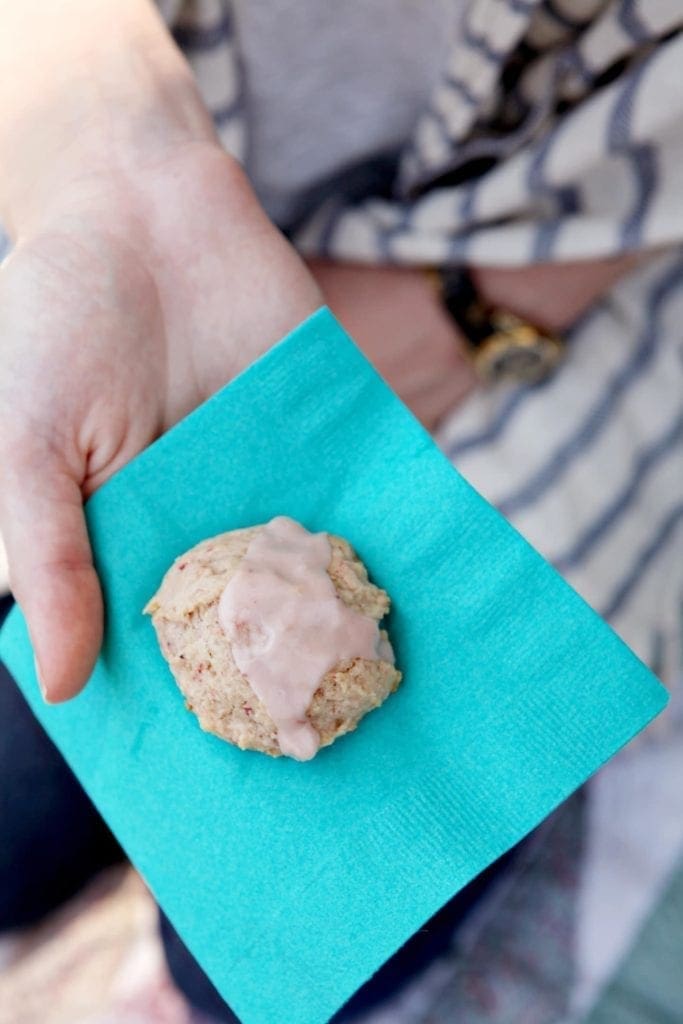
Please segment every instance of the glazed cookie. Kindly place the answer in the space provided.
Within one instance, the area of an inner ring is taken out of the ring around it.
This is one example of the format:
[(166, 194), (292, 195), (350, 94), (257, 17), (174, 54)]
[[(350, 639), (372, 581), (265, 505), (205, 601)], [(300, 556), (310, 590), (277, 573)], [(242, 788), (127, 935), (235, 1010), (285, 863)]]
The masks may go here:
[(228, 532), (202, 542), (174, 561), (145, 610), (152, 618), (162, 652), (191, 711), (196, 714), (202, 728), (242, 748), (306, 760), (357, 725), (367, 712), (379, 706), (402, 680), (386, 633), (378, 624), (390, 608), (388, 594), (370, 582), (365, 568), (345, 539), (324, 533), (312, 534), (295, 521), (280, 516), (267, 524)]

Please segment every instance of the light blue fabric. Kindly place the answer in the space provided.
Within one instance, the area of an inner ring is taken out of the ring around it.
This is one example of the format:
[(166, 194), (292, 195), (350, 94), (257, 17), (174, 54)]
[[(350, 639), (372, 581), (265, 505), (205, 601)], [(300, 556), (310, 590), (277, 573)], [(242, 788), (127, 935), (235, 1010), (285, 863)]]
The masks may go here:
[[(232, 7), (243, 78), (244, 115), (249, 134), (244, 166), (267, 212), (277, 223), (288, 226), (319, 199), (320, 191), (345, 194), (349, 168), (371, 164), (378, 158), (392, 158), (395, 172), (398, 155), (437, 83), (453, 42), (466, 0), (422, 0), (418, 9), (412, 0), (348, 0), (332, 7), (317, 0), (273, 0), (256, 4), (248, 0), (235, 0)], [(366, 188), (378, 187), (366, 169), (360, 177)]]
[[(245, 1024), (322, 1024), (372, 972), (456, 891), (530, 830), (665, 706), (665, 693), (651, 674), (552, 569), (456, 472), (393, 393), (388, 389), (325, 308), (115, 476), (87, 504), (88, 521), (107, 606), (106, 642), (94, 676), (84, 694), (65, 707), (44, 707), (38, 695), (26, 627), (18, 611), (12, 614), (1, 637), (0, 650), (32, 705), (194, 954)], [(266, 520), (287, 513), (312, 528), (346, 535), (394, 602), (390, 629), (405, 680), (399, 691), (353, 733), (305, 764), (243, 752), (202, 733), (177, 692), (142, 609), (174, 557), (208, 535)]]

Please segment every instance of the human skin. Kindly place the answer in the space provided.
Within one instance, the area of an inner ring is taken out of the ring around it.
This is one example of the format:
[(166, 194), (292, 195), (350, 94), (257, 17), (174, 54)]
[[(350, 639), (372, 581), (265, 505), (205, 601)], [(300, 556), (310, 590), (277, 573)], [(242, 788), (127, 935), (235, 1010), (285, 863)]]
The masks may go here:
[(12, 588), (26, 615), (46, 699), (59, 702), (77, 693), (88, 678), (102, 639), (102, 600), (83, 517), (82, 500), (156, 437), (320, 305), (322, 297), (302, 262), (263, 213), (238, 165), (220, 149), (187, 67), (151, 5), (141, 0), (0, 0), (0, 216), (16, 245), (0, 274), (0, 528), (6, 544)]
[[(314, 261), (309, 266), (329, 305), (374, 364), (426, 426), (431, 430), (477, 386), (477, 377), (467, 357), (463, 338), (440, 304), (433, 283), (420, 268), (371, 267)], [(616, 259), (514, 268), (470, 267), (477, 291), (490, 303), (510, 310), (541, 327), (562, 333), (637, 263), (640, 257), (630, 254)]]
[[(43, 693), (51, 703), (68, 699), (84, 686), (101, 645), (103, 608), (83, 515), (82, 501), (130, 459), (320, 305), (324, 295), (386, 377), (429, 427), (476, 384), (457, 335), (421, 271), (312, 265), (311, 272), (264, 214), (241, 168), (220, 147), (188, 67), (149, 0), (0, 0), (0, 218), (15, 244), (0, 273), (0, 529), (6, 545), (12, 589), (27, 618)], [(502, 282), (511, 294), (524, 285), (524, 271)], [(580, 287), (571, 313), (582, 312)]]

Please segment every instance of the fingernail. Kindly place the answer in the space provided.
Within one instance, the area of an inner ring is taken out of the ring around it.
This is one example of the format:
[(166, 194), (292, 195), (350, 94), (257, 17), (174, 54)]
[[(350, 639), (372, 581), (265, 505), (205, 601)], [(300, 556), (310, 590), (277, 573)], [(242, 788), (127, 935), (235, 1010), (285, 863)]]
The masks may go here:
[(39, 663), (37, 657), (34, 655), (34, 664), (36, 676), (43, 699), (47, 703), (51, 703), (48, 697), (46, 687)]

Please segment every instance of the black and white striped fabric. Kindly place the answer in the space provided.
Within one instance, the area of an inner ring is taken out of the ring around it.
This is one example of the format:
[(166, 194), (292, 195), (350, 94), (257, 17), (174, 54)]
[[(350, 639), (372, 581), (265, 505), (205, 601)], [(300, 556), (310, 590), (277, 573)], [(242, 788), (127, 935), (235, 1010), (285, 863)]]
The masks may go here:
[[(293, 237), (303, 253), (367, 262), (512, 264), (603, 257), (635, 250), (669, 252), (629, 278), (572, 333), (569, 358), (557, 377), (537, 387), (485, 392), (472, 397), (444, 426), (440, 442), (459, 469), (486, 495), (667, 680), (680, 672), (683, 593), (683, 352), (679, 325), (683, 318), (683, 94), (683, 10), (677, 0), (470, 0), (437, 85), (397, 161), (395, 178), (381, 196), (369, 194), (350, 202), (342, 191), (312, 211)], [(240, 159), (248, 150), (248, 109), (230, 0), (171, 0), (160, 7), (193, 68), (223, 144)]]
[[(463, 24), (458, 20), (450, 56), (411, 136), (406, 138), (388, 197), (369, 194), (351, 201), (340, 193), (313, 211), (296, 233), (296, 244), (306, 253), (371, 262), (514, 264), (612, 255), (626, 251), (677, 244), (683, 239), (683, 205), (677, 200), (683, 151), (682, 8), (675, 0), (470, 0)], [(240, 159), (248, 152), (248, 113), (231, 2), (227, 0), (161, 0), (160, 7), (192, 66), (224, 146)]]

